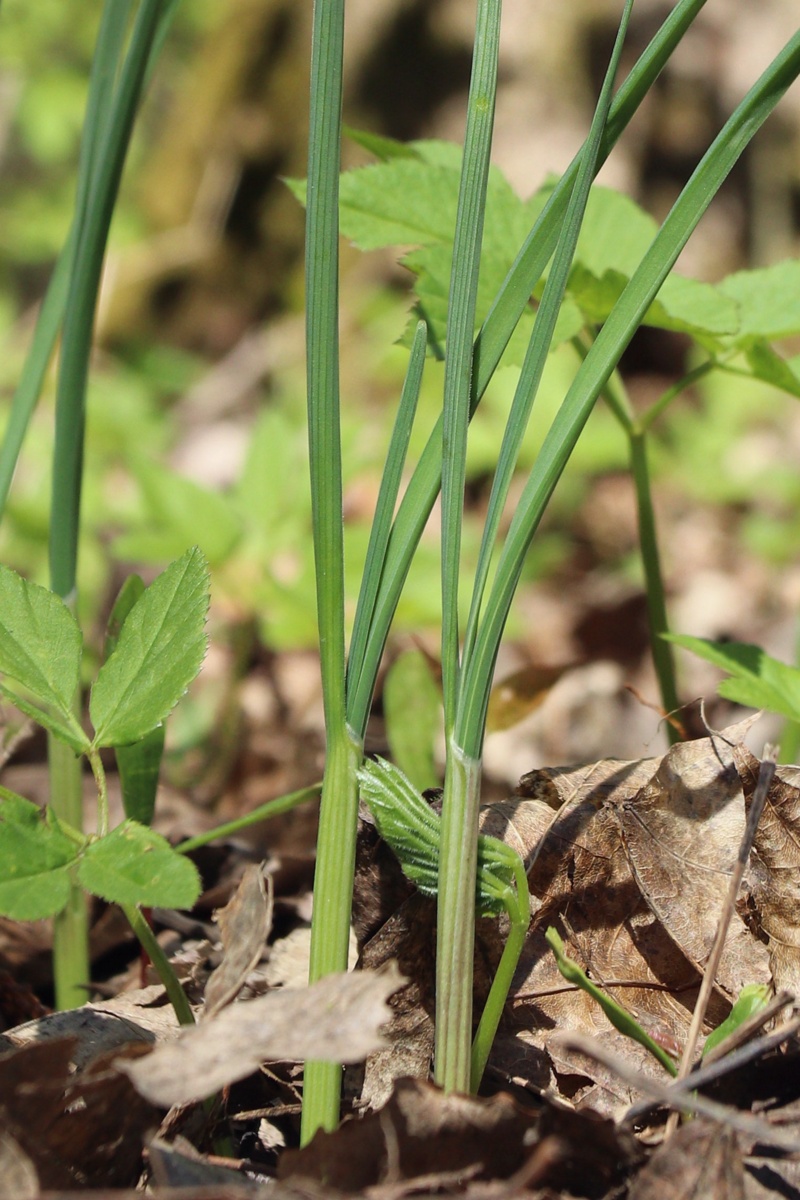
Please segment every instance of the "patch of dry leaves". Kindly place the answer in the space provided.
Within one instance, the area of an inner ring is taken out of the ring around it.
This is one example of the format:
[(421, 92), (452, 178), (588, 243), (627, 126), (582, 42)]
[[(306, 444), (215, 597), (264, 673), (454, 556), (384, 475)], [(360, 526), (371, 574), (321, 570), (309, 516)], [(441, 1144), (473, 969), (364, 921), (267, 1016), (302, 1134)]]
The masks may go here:
[[(359, 1196), (387, 1200), (413, 1195), (458, 1194), (477, 1200), (523, 1197), (738, 1198), (796, 1194), (798, 1167), (785, 1147), (800, 1144), (797, 1022), (720, 1060), (699, 1092), (702, 1114), (663, 1140), (664, 1104), (691, 1105), (691, 1091), (668, 1092), (663, 1068), (614, 1029), (589, 997), (565, 983), (543, 938), (546, 927), (557, 925), (571, 955), (667, 1048), (680, 1052), (718, 923), (760, 766), (742, 745), (745, 725), (674, 747), (662, 758), (537, 771), (522, 778), (515, 798), (485, 807), (482, 827), (513, 845), (527, 860), (533, 919), (481, 1097), (446, 1097), (426, 1081), (432, 1048), (434, 906), (410, 890), (368, 823), (360, 839), (357, 920), (363, 944), (362, 970), (306, 989), (273, 988), (246, 1000), (271, 927), (273, 898), (259, 867), (248, 867), (230, 904), (217, 915), (222, 955), (206, 982), (202, 1019), (192, 1031), (178, 1031), (153, 993), (33, 1021), (5, 1035), (6, 1053), (0, 1056), (0, 1173), (21, 1200), (77, 1194), (83, 1186), (121, 1197), (140, 1175), (142, 1143), (148, 1144), (152, 1194), (195, 1200), (249, 1195), (278, 1197)], [(763, 981), (795, 992), (800, 966), (800, 771), (779, 767), (758, 830), (709, 1008), (707, 1030), (724, 1018), (742, 985)], [(310, 1056), (366, 1064), (347, 1085), (357, 1114), (301, 1151), (278, 1149), (296, 1138), (296, 1069), (278, 1064)], [(481, 921), (476, 952), (476, 1006), (482, 1002), (504, 942), (501, 922)]]

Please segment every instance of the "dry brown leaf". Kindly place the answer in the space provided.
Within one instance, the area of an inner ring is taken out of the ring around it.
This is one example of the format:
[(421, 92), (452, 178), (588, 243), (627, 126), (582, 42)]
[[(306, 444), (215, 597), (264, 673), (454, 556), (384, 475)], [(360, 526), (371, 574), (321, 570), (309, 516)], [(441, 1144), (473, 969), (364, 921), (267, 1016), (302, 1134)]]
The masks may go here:
[[(71, 1068), (76, 1049), (76, 1038), (58, 1038), (20, 1047), (0, 1057), (0, 1122), (32, 1162), (43, 1188), (86, 1186), (104, 1189), (135, 1184), (141, 1170), (142, 1135), (156, 1120), (156, 1112), (135, 1092), (129, 1080), (110, 1064), (110, 1057), (120, 1055), (121, 1047), (95, 1058), (89, 1067), (75, 1074)], [(126, 1054), (135, 1055), (144, 1048), (133, 1043), (123, 1049)]]
[(410, 1193), (437, 1194), (443, 1190), (471, 1193), (468, 1181), (512, 1181), (523, 1176), (528, 1186), (557, 1186), (577, 1195), (602, 1196), (639, 1155), (633, 1137), (592, 1114), (570, 1112), (545, 1105), (526, 1109), (505, 1093), (488, 1098), (448, 1095), (422, 1080), (401, 1079), (385, 1108), (356, 1121), (347, 1121), (333, 1134), (319, 1133), (304, 1150), (284, 1152), (279, 1163), (279, 1179), (304, 1189), (308, 1180), (347, 1193), (367, 1193), (374, 1200), (389, 1200)]
[(208, 1019), (234, 1000), (250, 973), (261, 959), (272, 924), (272, 885), (265, 880), (262, 865), (251, 864), (246, 867), (239, 885), (227, 905), (214, 915), (219, 927), (223, 950), (223, 960), (209, 977), (205, 992), (204, 1019)]
[(237, 1004), (196, 1027), (185, 1030), (177, 1041), (159, 1046), (140, 1063), (119, 1065), (130, 1076), (139, 1092), (152, 1102), (168, 1107), (206, 1098), (225, 1086), (250, 1074), (266, 1061), (321, 1059), (350, 1063), (360, 1061), (383, 1043), (378, 1029), (389, 1017), (387, 998), (406, 982), (392, 963), (383, 972), (358, 972), (330, 976), (303, 990), (276, 990), (262, 997)]
[[(729, 878), (744, 831), (745, 818), (740, 781), (733, 762), (733, 743), (741, 730), (733, 728), (723, 736), (677, 744), (662, 759), (650, 782), (630, 801), (614, 804), (634, 877), (648, 905), (686, 957), (702, 972), (711, 950), (728, 889)], [(715, 981), (729, 997), (734, 999), (744, 985), (769, 981), (768, 964), (764, 949), (740, 919), (733, 919)]]
[(744, 1172), (741, 1153), (734, 1132), (699, 1117), (680, 1128), (674, 1136), (656, 1151), (650, 1161), (634, 1180), (629, 1194), (630, 1200), (744, 1200)]
[[(614, 1030), (589, 996), (566, 986), (543, 937), (548, 924), (561, 925), (569, 954), (636, 1016), (648, 1032), (668, 1050), (677, 1051), (687, 1033), (701, 968), (711, 944), (744, 824), (744, 808), (729, 743), (744, 735), (746, 724), (716, 736), (676, 746), (661, 759), (626, 762), (607, 761), (584, 767), (534, 772), (522, 779), (518, 791), (532, 803), (557, 808), (529, 875), (535, 914), (517, 974), (514, 1030), (508, 1021), (489, 1060), (501, 1070), (542, 1087), (550, 1065), (573, 1094), (581, 1091), (580, 1076), (596, 1085), (592, 1101), (606, 1112), (633, 1099), (628, 1089), (602, 1067), (552, 1044), (549, 1031), (569, 1029), (605, 1040), (646, 1074), (662, 1071), (646, 1051)], [(744, 984), (769, 978), (765, 951), (737, 917), (719, 982), (729, 996)], [(715, 1025), (728, 1009), (720, 997), (712, 1004), (708, 1019)]]
[[(797, 768), (778, 766), (755, 836), (748, 877), (756, 922), (760, 933), (768, 938), (769, 961), (776, 988), (785, 988), (800, 997), (800, 791)], [(742, 746), (736, 749), (736, 765), (743, 785), (746, 805), (749, 809), (758, 776), (759, 761)]]

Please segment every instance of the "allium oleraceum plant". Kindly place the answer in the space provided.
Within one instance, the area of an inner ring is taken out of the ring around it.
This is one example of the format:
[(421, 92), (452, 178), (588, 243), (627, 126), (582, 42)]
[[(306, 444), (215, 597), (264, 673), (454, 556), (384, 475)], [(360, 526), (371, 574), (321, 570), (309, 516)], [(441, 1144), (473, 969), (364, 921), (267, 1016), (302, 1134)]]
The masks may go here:
[[(668, 393), (644, 421), (631, 413), (615, 367), (638, 326), (656, 313), (691, 333), (709, 355), (709, 368), (742, 369), (799, 394), (800, 381), (763, 338), (746, 338), (738, 317), (720, 319), (719, 296), (694, 291), (690, 304), (671, 273), (679, 254), (732, 167), (800, 70), (800, 35), (793, 38), (759, 78), (714, 139), (664, 222), (624, 267), (592, 278), (590, 231), (594, 178), (705, 1), (680, 0), (622, 83), (615, 82), (633, 0), (621, 5), (619, 29), (586, 143), (561, 179), (532, 205), (525, 235), (485, 306), (478, 305), (484, 223), (492, 189), (490, 165), (501, 13), (500, 0), (478, 0), (465, 140), (458, 164), (452, 232), (444, 236), (450, 272), (445, 312), (424, 291), (435, 270), (421, 249), (418, 258), (419, 316), (386, 460), (348, 652), (345, 631), (338, 339), (341, 119), (345, 0), (316, 0), (313, 21), (306, 251), (308, 420), (319, 636), (327, 743), (320, 817), (311, 956), (312, 981), (347, 966), (359, 786), (410, 878), (438, 900), (435, 1077), (447, 1090), (468, 1090), (480, 1080), (527, 928), (529, 913), (525, 867), (511, 849), (478, 833), (482, 745), (495, 660), (527, 552), (548, 503), (597, 398), (603, 395), (629, 434), (656, 662), (666, 711), (677, 705), (670, 653), (647, 470), (645, 432), (673, 396)], [(60, 334), (50, 557), (53, 595), (0, 568), (0, 664), (3, 692), (51, 734), (52, 805), (46, 813), (6, 791), (0, 800), (4, 843), (15, 851), (0, 858), (0, 907), (18, 917), (54, 912), (58, 1003), (80, 1004), (87, 975), (85, 892), (120, 902), (160, 970), (182, 1020), (192, 1019), (185, 998), (139, 910), (148, 903), (191, 905), (199, 887), (191, 864), (148, 829), (166, 716), (199, 666), (205, 643), (206, 567), (198, 551), (189, 550), (147, 589), (135, 581), (125, 587), (112, 616), (105, 660), (90, 695), (91, 737), (78, 717), (82, 636), (74, 615), (86, 385), (99, 278), (122, 168), (141, 95), (176, 6), (175, 0), (105, 0), (97, 39), (82, 143), (73, 225), (49, 287), (0, 451), (0, 500), (5, 501), (29, 419)], [(441, 820), (395, 766), (363, 762), (363, 742), (375, 683), (392, 618), (421, 534), (441, 490), (442, 677), (447, 755)], [(459, 626), (460, 546), (469, 422), (516, 330), (528, 342), (499, 453), (465, 629)], [(565, 318), (580, 362), (526, 481), (506, 533), (499, 539), (510, 484), (546, 360)], [(509, 940), (473, 1044), (472, 962), (475, 912), (509, 915)], [(441, 417), (400, 495), (428, 341), (446, 347)], [(341, 1071), (337, 1064), (313, 1062), (306, 1065), (302, 1138), (338, 1121)], [(109, 831), (100, 748), (116, 747), (128, 815), (122, 825)], [(98, 788), (98, 835), (83, 832), (80, 755), (88, 757)], [(452, 150), (412, 146), (404, 157), (420, 172), (452, 164)]]

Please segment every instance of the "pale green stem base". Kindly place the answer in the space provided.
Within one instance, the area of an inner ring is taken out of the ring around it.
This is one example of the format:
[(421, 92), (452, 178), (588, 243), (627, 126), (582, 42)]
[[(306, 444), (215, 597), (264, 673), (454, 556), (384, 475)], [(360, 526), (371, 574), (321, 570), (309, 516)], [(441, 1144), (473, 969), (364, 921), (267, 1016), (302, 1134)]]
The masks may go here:
[(434, 1078), (448, 1092), (470, 1090), (471, 1060), (477, 847), (481, 760), (470, 759), (450, 740), (442, 810), (442, 831), (440, 856), (437, 926), (435, 1049)]
[[(67, 903), (63, 911), (55, 917), (53, 928), (53, 964), (56, 1008), (63, 1010), (82, 1006), (88, 999), (87, 990), (90, 978), (88, 899), (80, 885), (72, 882)], [(50, 789), (50, 804), (55, 814), (79, 832), (83, 830), (82, 762), (70, 747), (48, 734), (48, 754)]]
[[(350, 918), (355, 867), (355, 849), (358, 806), (357, 772), (364, 751), (360, 739), (344, 730), (329, 744), (322, 791), (315, 877), (309, 977), (312, 983), (327, 975), (347, 970), (350, 933)], [(301, 1134), (301, 1144), (306, 1144), (318, 1129), (333, 1130), (339, 1122), (342, 1067), (336, 1062), (312, 1061), (305, 1064)]]

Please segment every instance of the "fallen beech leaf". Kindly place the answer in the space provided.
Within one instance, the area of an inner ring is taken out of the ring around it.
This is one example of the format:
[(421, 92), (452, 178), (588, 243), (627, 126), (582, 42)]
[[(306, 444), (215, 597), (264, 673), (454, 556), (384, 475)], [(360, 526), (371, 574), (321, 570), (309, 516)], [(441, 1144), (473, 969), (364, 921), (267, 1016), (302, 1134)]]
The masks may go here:
[(736, 1134), (731, 1130), (698, 1117), (679, 1129), (676, 1134), (660, 1147), (635, 1179), (629, 1193), (630, 1200), (744, 1200), (744, 1171), (741, 1152), (738, 1148)]
[[(744, 824), (744, 808), (729, 744), (743, 737), (744, 727), (738, 726), (720, 735), (676, 746), (661, 759), (638, 762), (602, 762), (591, 766), (530, 773), (520, 783), (519, 792), (557, 809), (528, 877), (536, 911), (517, 974), (514, 1031), (508, 1021), (490, 1060), (498, 1069), (541, 1083), (543, 1051), (558, 1076), (582, 1077), (600, 1088), (592, 1102), (607, 1112), (632, 1099), (629, 1089), (601, 1067), (550, 1042), (550, 1030), (571, 1030), (602, 1038), (646, 1074), (660, 1071), (645, 1052), (613, 1030), (596, 1004), (584, 993), (566, 990), (543, 936), (550, 923), (563, 930), (568, 954), (615, 997), (661, 1046), (678, 1050), (687, 1032), (702, 965), (711, 943)], [(725, 959), (725, 991), (769, 978), (764, 949), (736, 917), (732, 946)], [(728, 1014), (721, 994), (712, 1004), (707, 1020), (715, 1026)], [(572, 1079), (570, 1092), (580, 1091), (580, 1079)]]
[(230, 1007), (196, 1027), (188, 1029), (174, 1042), (159, 1046), (141, 1062), (118, 1064), (130, 1076), (138, 1091), (152, 1102), (168, 1107), (206, 1098), (224, 1086), (249, 1075), (265, 1061), (319, 1059), (349, 1063), (359, 1062), (384, 1042), (378, 1029), (389, 1017), (387, 997), (406, 983), (392, 962), (380, 973), (363, 971), (330, 976), (303, 990), (279, 990)]
[[(800, 789), (798, 768), (778, 766), (755, 836), (748, 878), (759, 931), (767, 936), (770, 966), (776, 989), (784, 988), (800, 996)], [(748, 811), (754, 793), (760, 762), (743, 747), (736, 747), (735, 761), (742, 782)]]
[(261, 865), (250, 864), (246, 867), (238, 887), (226, 906), (216, 913), (223, 950), (223, 960), (209, 977), (205, 991), (204, 1019), (208, 1019), (234, 1000), (250, 974), (261, 958), (271, 926), (272, 916), (272, 894), (271, 881), (268, 889)]
[[(734, 747), (730, 744), (741, 732), (737, 726), (720, 737), (677, 744), (664, 756), (650, 782), (632, 800), (614, 805), (627, 854), (636, 881), (647, 903), (682, 952), (701, 971), (704, 967), (714, 940), (745, 825), (741, 786), (733, 761)], [(745, 985), (769, 981), (768, 964), (763, 945), (754, 939), (741, 919), (733, 918), (715, 982), (732, 999)]]

